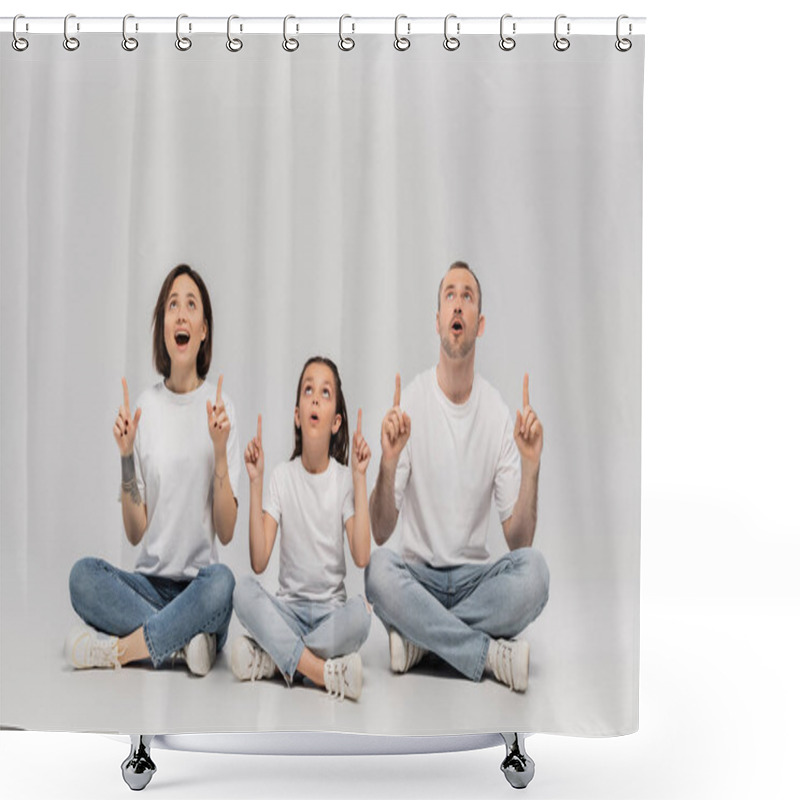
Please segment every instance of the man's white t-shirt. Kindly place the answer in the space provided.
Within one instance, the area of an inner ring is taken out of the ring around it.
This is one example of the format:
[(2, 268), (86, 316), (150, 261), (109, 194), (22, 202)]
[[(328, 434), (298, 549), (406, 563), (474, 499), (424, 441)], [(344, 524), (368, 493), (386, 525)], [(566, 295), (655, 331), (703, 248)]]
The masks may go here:
[[(137, 400), (137, 407), (142, 410), (134, 444), (134, 458), (138, 488), (147, 509), (147, 524), (135, 570), (144, 574), (179, 579), (194, 579), (202, 567), (217, 562), (212, 510), (214, 469), (213, 443), (209, 434), (206, 401), (216, 402), (216, 384), (205, 381), (194, 391), (182, 394), (171, 392), (163, 381), (144, 392)], [(223, 401), (231, 425), (227, 443), (229, 479), (235, 498), (241, 469), (241, 460), (234, 407), (229, 397), (223, 392)]]
[(350, 469), (331, 457), (325, 473), (311, 474), (304, 467), (299, 456), (290, 461), (279, 465), (273, 470), (263, 508), (280, 526), (279, 596), (292, 600), (332, 601), (344, 603), (346, 599), (344, 581), (346, 570), (344, 547), (344, 525), (354, 514), (353, 483)]
[(403, 392), (401, 406), (411, 419), (411, 435), (399, 458), (395, 482), (395, 505), (400, 512), (398, 527), (402, 533), (403, 556), (406, 560), (419, 561), (438, 568), (470, 563), (484, 563), (490, 558), (486, 546), (492, 497), (498, 510), (501, 522), (511, 516), (519, 491), (521, 475), (520, 455), (514, 440), (511, 416), (498, 391), (476, 373), (469, 399), (461, 405), (452, 403), (439, 387), (435, 367), (418, 375)]

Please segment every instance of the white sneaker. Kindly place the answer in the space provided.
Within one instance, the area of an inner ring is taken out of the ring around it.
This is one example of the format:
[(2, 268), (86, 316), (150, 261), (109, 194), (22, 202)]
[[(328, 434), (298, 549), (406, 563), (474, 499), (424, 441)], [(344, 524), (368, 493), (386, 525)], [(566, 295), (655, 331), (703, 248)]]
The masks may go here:
[(235, 677), (241, 681), (249, 680), (253, 681), (264, 678), (272, 678), (276, 670), (276, 664), (269, 654), (265, 651), (251, 638), (247, 636), (239, 636), (234, 640), (231, 651), (231, 669)]
[(205, 676), (215, 663), (216, 655), (216, 635), (202, 632), (194, 636), (190, 641), (177, 655), (184, 659), (190, 672), (198, 676)]
[(390, 666), (392, 671), (396, 673), (405, 673), (418, 663), (428, 651), (414, 644), (403, 637), (396, 630), (392, 629), (389, 632), (390, 660)]
[(487, 663), (497, 680), (507, 685), (514, 691), (525, 692), (528, 685), (529, 661), (529, 643), (524, 640), (510, 640), (498, 639), (491, 643), (487, 657)]
[(325, 687), (329, 694), (342, 701), (345, 697), (355, 700), (359, 698), (362, 686), (362, 663), (359, 653), (352, 653), (342, 657), (326, 660), (324, 666), (324, 675)]
[(99, 668), (120, 668), (118, 645), (119, 638), (102, 633), (83, 623), (74, 626), (66, 639), (64, 650), (66, 660), (76, 669)]

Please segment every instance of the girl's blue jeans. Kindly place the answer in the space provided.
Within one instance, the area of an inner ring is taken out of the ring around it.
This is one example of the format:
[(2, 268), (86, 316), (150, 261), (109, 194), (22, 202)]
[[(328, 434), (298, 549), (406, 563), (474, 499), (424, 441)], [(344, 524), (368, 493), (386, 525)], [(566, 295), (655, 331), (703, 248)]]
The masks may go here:
[(88, 557), (77, 561), (70, 572), (69, 587), (73, 608), (86, 623), (107, 634), (123, 637), (142, 627), (146, 644), (154, 666), (158, 666), (202, 631), (215, 635), (217, 652), (224, 646), (232, 611), (232, 597), (235, 580), (229, 568), (221, 563), (203, 567), (195, 578), (182, 580), (126, 572), (101, 559)]

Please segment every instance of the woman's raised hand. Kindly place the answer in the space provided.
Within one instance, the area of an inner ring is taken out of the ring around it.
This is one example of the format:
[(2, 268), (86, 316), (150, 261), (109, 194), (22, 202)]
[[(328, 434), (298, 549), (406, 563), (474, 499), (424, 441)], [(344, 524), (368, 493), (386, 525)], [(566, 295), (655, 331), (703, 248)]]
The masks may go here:
[(359, 407), (357, 419), (357, 427), (353, 437), (352, 454), (352, 469), (354, 474), (358, 474), (365, 475), (371, 456), (371, 451), (365, 439), (362, 434), (362, 411)]
[(131, 455), (133, 451), (135, 437), (141, 415), (141, 408), (137, 409), (133, 418), (131, 418), (128, 386), (125, 377), (122, 378), (123, 398), (123, 405), (120, 406), (113, 430), (114, 436), (119, 448), (121, 456), (125, 457)]
[(208, 428), (214, 447), (215, 453), (224, 453), (230, 429), (230, 421), (227, 415), (222, 396), (222, 390), (223, 376), (219, 375), (216, 398), (214, 405), (207, 399)]
[(262, 418), (259, 413), (257, 427), (257, 435), (246, 446), (244, 455), (244, 459), (249, 478), (252, 483), (263, 479), (264, 469), (264, 456), (262, 442)]

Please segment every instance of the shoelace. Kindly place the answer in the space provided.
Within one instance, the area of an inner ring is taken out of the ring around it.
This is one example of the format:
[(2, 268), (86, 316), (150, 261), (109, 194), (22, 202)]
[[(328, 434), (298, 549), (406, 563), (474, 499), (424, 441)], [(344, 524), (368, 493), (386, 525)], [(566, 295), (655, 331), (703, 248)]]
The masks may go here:
[(121, 664), (119, 660), (120, 654), (113, 639), (108, 639), (104, 640), (92, 638), (90, 641), (90, 650), (89, 657), (90, 663), (96, 666), (105, 666), (110, 663), (115, 669), (121, 669)]
[(270, 659), (268, 653), (259, 647), (256, 647), (251, 667), (250, 681), (254, 682), (257, 679), (261, 677), (263, 667), (267, 664)]
[(513, 678), (512, 653), (512, 649), (511, 645), (498, 641), (498, 651), (495, 666), (495, 673), (500, 680), (508, 685), (510, 690), (514, 691), (515, 685)]
[(326, 687), (328, 695), (339, 701), (343, 701), (345, 697), (346, 675), (347, 667), (339, 662), (326, 662), (325, 667), (326, 683)]

